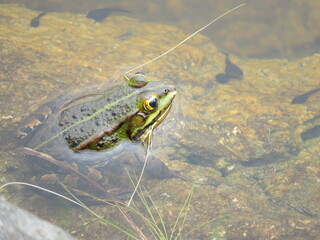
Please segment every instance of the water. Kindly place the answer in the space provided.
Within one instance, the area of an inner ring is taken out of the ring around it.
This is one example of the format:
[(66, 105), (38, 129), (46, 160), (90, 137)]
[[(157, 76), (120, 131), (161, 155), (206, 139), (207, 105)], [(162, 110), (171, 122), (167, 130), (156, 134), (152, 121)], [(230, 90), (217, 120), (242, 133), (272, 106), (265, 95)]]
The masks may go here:
[[(217, 23), (214, 28), (208, 29), (203, 33), (211, 38), (215, 43), (220, 48), (245, 57), (257, 57), (261, 58), (280, 57), (295, 57), (306, 56), (319, 51), (319, 33), (316, 31), (319, 13), (319, 2), (310, 0), (300, 0), (293, 3), (289, 0), (279, 2), (275, 0), (264, 2), (252, 0), (247, 2), (247, 6), (241, 10), (230, 15)], [(9, 3), (18, 2), (23, 4), (28, 8), (40, 11), (57, 12), (69, 12), (85, 14), (89, 10), (106, 7), (117, 7), (128, 10), (132, 13), (126, 15), (145, 21), (172, 24), (191, 32), (208, 22), (215, 16), (239, 4), (243, 3), (243, 1), (225, 1), (222, 3), (218, 1), (201, 1), (201, 3), (196, 3), (190, 0), (174, 1), (139, 1), (138, 3), (134, 1), (100, 1), (94, 0), (89, 2), (73, 0), (67, 2), (63, 1), (53, 1), (47, 0), (43, 1), (19, 0), (21, 1), (1, 0), (0, 3)]]
[[(221, 20), (204, 32), (206, 37), (198, 35), (166, 57), (141, 69), (153, 79), (175, 82), (178, 93), (172, 112), (165, 123), (156, 131), (153, 143), (154, 153), (172, 169), (181, 171), (184, 176), (194, 179), (197, 183), (181, 236), (198, 226), (207, 223), (182, 239), (291, 239), (296, 237), (311, 239), (319, 235), (319, 183), (319, 147), (318, 138), (302, 141), (301, 134), (319, 124), (319, 94), (312, 95), (304, 104), (290, 104), (295, 96), (319, 87), (319, 55), (312, 55), (318, 51), (316, 26), (318, 9), (315, 1), (275, 2), (264, 3), (252, 1), (243, 8)], [(139, 3), (121, 1), (116, 4), (107, 2), (60, 3), (25, 1), (27, 8), (50, 12), (41, 19), (39, 28), (30, 28), (29, 21), (40, 13), (19, 7), (2, 5), (0, 15), (2, 20), (1, 47), (2, 84), (1, 105), (1, 183), (16, 180), (27, 180), (32, 175), (31, 164), (16, 154), (15, 148), (19, 146), (12, 134), (18, 122), (44, 103), (67, 91), (72, 92), (82, 87), (122, 83), (122, 73), (160, 54), (187, 36), (186, 32), (191, 32), (209, 22), (212, 18), (236, 5), (235, 1), (222, 4), (206, 2), (193, 6), (191, 1), (173, 1), (159, 5), (153, 2)], [(42, 197), (27, 189), (12, 188), (3, 194), (14, 202), (69, 230), (96, 219), (87, 212)], [(192, 184), (178, 179), (166, 180), (150, 179), (143, 181), (168, 228), (172, 227), (190, 191)], [(114, 239), (124, 239), (118, 230), (95, 223), (75, 231), (80, 239), (105, 239), (106, 233)], [(100, 24), (85, 18), (85, 11), (108, 5), (130, 10), (132, 14), (116, 13)], [(243, 80), (232, 79), (226, 84), (218, 84), (215, 76), (226, 71), (226, 56), (222, 51), (230, 53), (229, 60), (243, 71)], [(103, 215), (124, 221), (118, 210), (111, 207), (101, 206), (92, 208)], [(139, 218), (132, 215), (137, 224), (149, 235), (148, 230)], [(153, 22), (175, 25), (182, 30)], [(297, 59), (286, 60), (286, 56)]]

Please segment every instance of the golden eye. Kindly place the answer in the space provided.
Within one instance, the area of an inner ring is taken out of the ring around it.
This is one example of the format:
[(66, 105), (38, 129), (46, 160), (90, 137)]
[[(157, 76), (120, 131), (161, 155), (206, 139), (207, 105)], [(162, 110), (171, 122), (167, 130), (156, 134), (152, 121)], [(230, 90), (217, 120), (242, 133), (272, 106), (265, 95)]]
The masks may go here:
[(158, 105), (158, 98), (157, 96), (153, 94), (154, 95), (150, 95), (147, 99), (144, 100), (143, 106), (146, 111), (155, 111), (157, 109)]
[(149, 83), (150, 81), (146, 76), (145, 74), (141, 72), (137, 72), (135, 75), (129, 78), (126, 75), (125, 77), (128, 82), (129, 86), (133, 87), (134, 88), (139, 88), (143, 87)]

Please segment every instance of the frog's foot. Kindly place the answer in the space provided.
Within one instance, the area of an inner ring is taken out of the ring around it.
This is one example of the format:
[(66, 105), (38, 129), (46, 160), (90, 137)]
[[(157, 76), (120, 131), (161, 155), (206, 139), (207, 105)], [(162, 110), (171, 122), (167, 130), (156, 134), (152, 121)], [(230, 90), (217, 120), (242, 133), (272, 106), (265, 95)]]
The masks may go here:
[[(112, 195), (108, 192), (100, 185), (95, 181), (91, 178), (98, 179), (101, 178), (101, 173), (99, 176), (99, 171), (96, 170), (91, 168), (87, 170), (90, 176), (90, 177), (87, 176), (78, 170), (77, 167), (73, 166), (67, 162), (64, 162), (57, 160), (51, 156), (42, 152), (37, 151), (29, 148), (23, 148), (22, 150), (25, 154), (43, 159), (67, 171), (73, 173), (81, 179), (82, 179), (87, 182), (100, 192), (103, 193), (107, 200), (108, 202), (111, 198), (111, 201), (116, 201)], [(55, 177), (56, 178), (54, 174), (47, 174), (42, 177), (41, 176), (42, 180), (51, 182), (53, 177)]]

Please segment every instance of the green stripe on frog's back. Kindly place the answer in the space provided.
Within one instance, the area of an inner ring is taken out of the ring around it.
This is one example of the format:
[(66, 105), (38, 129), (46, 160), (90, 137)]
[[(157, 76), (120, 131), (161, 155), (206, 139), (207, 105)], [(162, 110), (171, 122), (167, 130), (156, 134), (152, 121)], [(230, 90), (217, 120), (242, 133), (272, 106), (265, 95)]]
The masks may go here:
[(90, 101), (77, 104), (63, 110), (57, 124), (61, 130), (59, 133), (53, 136), (34, 148), (38, 149), (63, 134), (65, 138), (73, 136), (80, 141), (84, 140), (103, 130), (111, 128), (117, 124), (122, 119), (127, 116), (132, 114), (137, 111), (137, 104), (136, 100), (138, 95), (142, 92), (147, 90), (156, 92), (164, 88), (166, 85), (159, 82), (151, 82), (142, 88), (134, 88), (126, 84), (120, 86), (112, 89), (103, 95)]
[(94, 100), (73, 106), (63, 111), (59, 120), (59, 128), (63, 133), (64, 137), (72, 148), (77, 146), (79, 143), (104, 130), (113, 128), (122, 119), (126, 116), (131, 115), (136, 112), (136, 96), (138, 93), (137, 89), (126, 86), (121, 86), (114, 89), (107, 94)]

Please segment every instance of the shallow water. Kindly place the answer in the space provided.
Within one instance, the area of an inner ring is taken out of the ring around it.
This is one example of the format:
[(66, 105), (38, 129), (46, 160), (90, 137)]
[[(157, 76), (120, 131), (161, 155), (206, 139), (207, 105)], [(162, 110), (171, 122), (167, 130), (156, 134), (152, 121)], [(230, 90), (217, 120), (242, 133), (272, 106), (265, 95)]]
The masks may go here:
[(142, 21), (164, 23), (176, 26), (190, 32), (194, 31), (204, 25), (216, 16), (230, 9), (235, 6), (245, 2), (247, 5), (239, 11), (233, 13), (216, 23), (214, 27), (206, 29), (203, 33), (211, 39), (219, 48), (244, 57), (251, 57), (268, 58), (272, 57), (283, 58), (285, 57), (290, 58), (306, 56), (319, 51), (320, 45), (320, 36), (318, 31), (316, 31), (319, 18), (319, 2), (311, 0), (301, 0), (295, 1), (285, 0), (280, 2), (276, 0), (262, 2), (257, 0), (241, 1), (203, 1), (196, 3), (190, 0), (152, 1), (116, 1), (112, 0), (106, 1), (93, 0), (89, 2), (85, 1), (72, 0), (67, 2), (63, 1), (49, 0), (40, 1), (24, 0), (1, 0), (0, 3), (21, 3), (28, 8), (42, 12), (68, 12), (84, 14), (91, 10), (106, 7), (115, 7), (130, 11), (128, 14), (124, 13), (115, 12), (110, 15), (124, 15), (139, 19)]
[[(183, 228), (182, 235), (209, 221), (182, 239), (316, 239), (319, 234), (319, 135), (304, 140), (300, 135), (319, 125), (319, 93), (310, 96), (307, 101), (300, 104), (290, 104), (293, 98), (319, 86), (319, 60), (317, 41), (317, 32), (309, 29), (315, 29), (317, 10), (315, 1), (276, 4), (269, 1), (265, 5), (253, 1), (218, 22), (203, 33), (207, 36), (198, 35), (166, 57), (141, 69), (153, 79), (174, 82), (178, 92), (173, 108), (167, 119), (155, 132), (152, 151), (173, 170), (179, 170), (184, 176), (194, 180), (197, 184)], [(83, 88), (106, 88), (123, 82), (122, 77), (123, 72), (160, 54), (214, 17), (235, 5), (227, 2), (223, 6), (208, 2), (193, 6), (191, 1), (173, 1), (159, 5), (149, 1), (144, 4), (135, 5), (133, 1), (107, 5), (128, 10), (133, 13), (114, 13), (104, 21), (96, 23), (91, 19), (85, 18), (85, 11), (106, 6), (99, 2), (61, 4), (57, 1), (25, 2), (26, 8), (13, 5), (1, 5), (1, 79), (2, 83), (1, 106), (1, 183), (20, 180), (28, 181), (34, 165), (19, 155), (15, 149), (21, 146), (14, 138), (13, 133), (19, 122), (42, 104), (64, 93), (79, 91)], [(69, 230), (74, 229), (94, 219), (88, 212), (39, 196), (29, 189), (11, 188), (3, 195), (19, 205)], [(192, 184), (178, 179), (161, 180), (148, 178), (144, 182), (156, 206), (160, 211), (168, 227), (172, 226), (190, 191)], [(106, 234), (112, 234), (112, 239), (124, 239), (122, 234), (101, 224), (94, 223), (75, 231), (79, 239), (105, 239)], [(233, 78), (224, 85), (215, 81), (218, 74), (225, 73), (227, 64), (233, 64), (240, 68), (243, 73), (243, 80)], [(123, 220), (116, 209), (104, 206), (92, 207), (104, 216)], [(41, 13), (34, 10), (50, 12), (41, 18), (39, 27), (33, 28), (29, 26), (31, 19)], [(140, 227), (150, 234), (138, 218), (133, 215)], [(111, 188), (116, 188), (117, 180), (110, 178)], [(283, 57), (307, 57), (288, 60)], [(230, 53), (228, 63), (224, 52)], [(126, 179), (121, 186), (130, 185)]]

